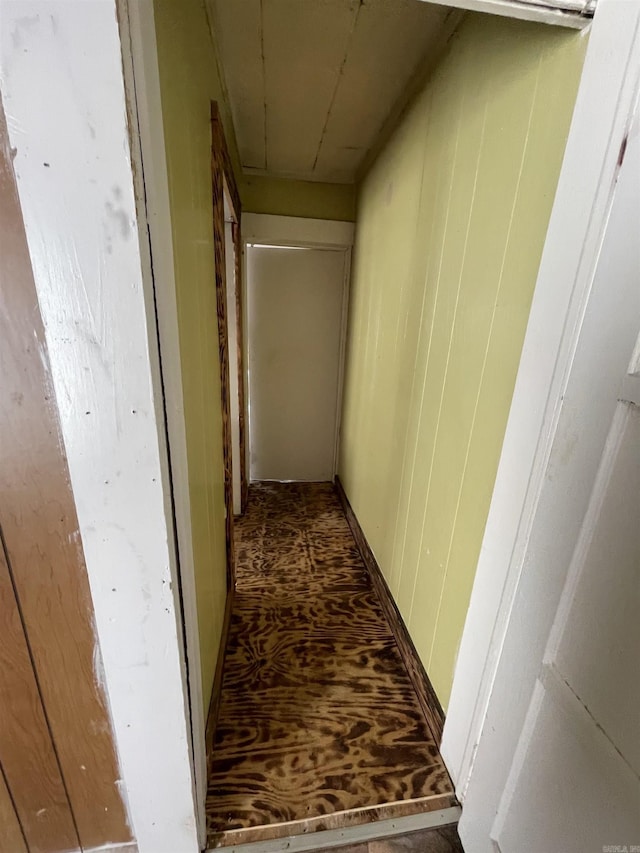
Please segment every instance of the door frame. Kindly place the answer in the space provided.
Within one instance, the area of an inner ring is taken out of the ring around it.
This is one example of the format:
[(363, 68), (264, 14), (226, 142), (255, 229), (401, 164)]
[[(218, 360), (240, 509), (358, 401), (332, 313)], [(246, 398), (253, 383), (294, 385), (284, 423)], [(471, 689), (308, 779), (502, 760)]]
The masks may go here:
[[(527, 553), (546, 481), (545, 474), (563, 405), (564, 394), (588, 300), (637, 95), (640, 78), (640, 0), (599, 0), (593, 23), (585, 32), (589, 33), (589, 43), (540, 267), (478, 566), (457, 663), (441, 750), (464, 806), (460, 829), (478, 827), (474, 804), (465, 801), (474, 772), (479, 743), (492, 726), (487, 714), (522, 573), (528, 570)], [(558, 598), (552, 594), (527, 634), (521, 629), (522, 650), (534, 648), (544, 633), (548, 612), (555, 613)], [(502, 765), (497, 776), (506, 778), (520, 731), (514, 725), (501, 743)], [(483, 795), (483, 803), (498, 802), (502, 789), (498, 782)], [(529, 685), (517, 683), (526, 706), (530, 697)], [(512, 705), (503, 714), (512, 722), (520, 710)]]
[[(334, 441), (333, 479), (337, 472), (342, 406), (349, 298), (349, 288), (351, 265), (351, 254), (355, 233), (355, 223), (336, 220), (325, 220), (267, 214), (244, 213), (242, 218), (243, 248), (246, 257), (247, 248), (254, 244), (277, 247), (325, 249), (344, 252), (345, 257), (344, 268), (340, 340), (339, 369), (337, 392), (337, 411)], [(247, 262), (243, 263), (242, 302), (244, 309), (244, 328), (248, 329), (247, 316)], [(247, 391), (247, 407), (249, 392), (248, 337), (243, 339), (245, 371), (244, 375)], [(250, 440), (246, 446), (246, 466), (249, 471)], [(246, 423), (250, 423), (250, 411)]]
[(140, 184), (137, 200), (141, 234), (146, 225), (148, 257), (142, 272), (147, 292), (153, 296), (159, 346), (150, 354), (161, 383), (166, 424), (167, 466), (170, 470), (170, 482), (175, 532), (182, 628), (181, 668), (188, 695), (190, 757), (199, 849), (206, 847), (206, 813), (205, 806), (207, 786), (206, 723), (204, 708), (194, 555), (193, 550), (187, 449), (173, 246), (173, 239), (153, 0), (117, 0), (131, 140), (131, 155)]
[[(242, 247), (240, 222), (242, 211), (240, 197), (224, 132), (221, 115), (217, 102), (211, 101), (211, 169), (213, 212), (212, 226), (213, 230), (216, 303), (217, 308), (222, 420), (225, 511), (225, 529), (227, 564), (227, 587), (229, 591), (235, 587), (233, 488), (233, 458), (230, 393), (230, 376), (225, 243), (225, 195), (227, 196), (236, 225), (232, 230), (235, 248), (236, 286), (236, 333), (238, 342), (243, 340), (242, 294), (240, 288)], [(244, 375), (242, 347), (237, 346), (239, 412), (240, 460), (241, 492), (241, 513), (244, 509), (247, 486), (245, 460)]]

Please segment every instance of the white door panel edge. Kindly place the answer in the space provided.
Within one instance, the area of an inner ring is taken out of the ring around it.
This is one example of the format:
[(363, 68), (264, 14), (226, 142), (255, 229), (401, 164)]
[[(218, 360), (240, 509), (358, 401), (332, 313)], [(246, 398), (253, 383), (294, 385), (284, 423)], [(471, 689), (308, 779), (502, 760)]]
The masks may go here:
[(144, 269), (146, 291), (155, 298), (159, 341), (162, 359), (162, 379), (167, 425), (180, 577), (181, 583), (175, 594), (181, 593), (187, 656), (182, 655), (183, 678), (188, 682), (192, 769), (199, 846), (204, 847), (206, 835), (205, 801), (207, 781), (206, 767), (205, 723), (201, 675), (200, 643), (198, 630), (195, 573), (191, 531), (191, 515), (175, 280), (172, 231), (154, 15), (153, 0), (124, 1), (120, 6), (121, 46), (129, 107), (139, 133), (132, 155), (137, 174), (143, 181), (143, 192), (138, 200), (140, 216), (146, 216), (153, 271)]
[[(629, 134), (640, 69), (638, 38), (639, 3), (604, 0), (598, 6), (537, 284), (494, 493), (457, 666), (442, 748), (464, 806), (459, 832), (469, 852), (491, 850), (490, 830), (503, 793), (571, 556), (571, 536), (575, 544), (595, 477), (616, 400), (635, 383), (623, 379), (635, 341), (632, 325), (636, 320), (627, 284), (604, 292), (594, 275), (609, 214), (614, 232), (621, 232), (623, 219), (615, 220), (612, 199), (626, 142), (635, 143), (636, 128)], [(597, 346), (599, 330), (592, 313), (601, 302), (600, 324), (607, 321), (627, 329), (602, 345), (590, 376), (580, 372), (586, 345)], [(556, 575), (549, 577), (536, 561), (543, 546), (550, 555), (559, 542), (544, 542), (544, 533), (562, 518), (565, 550), (570, 549), (565, 561), (554, 559)], [(581, 381), (592, 391), (596, 408), (584, 422), (584, 411), (571, 396)], [(560, 481), (570, 466), (576, 479), (561, 493)], [(627, 299), (627, 307), (615, 304), (615, 295)], [(527, 601), (544, 602), (527, 610)], [(629, 149), (623, 161), (629, 164)]]

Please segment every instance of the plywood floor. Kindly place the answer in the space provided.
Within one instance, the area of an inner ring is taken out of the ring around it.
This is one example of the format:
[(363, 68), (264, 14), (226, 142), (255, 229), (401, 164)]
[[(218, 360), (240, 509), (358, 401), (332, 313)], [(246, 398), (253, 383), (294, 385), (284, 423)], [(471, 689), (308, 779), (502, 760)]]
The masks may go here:
[(221, 846), (355, 824), (455, 805), (454, 790), (397, 649), (396, 644), (331, 484), (267, 484), (251, 485), (247, 512), (236, 524), (237, 585), (224, 668), (222, 693), (207, 801), (209, 846)]

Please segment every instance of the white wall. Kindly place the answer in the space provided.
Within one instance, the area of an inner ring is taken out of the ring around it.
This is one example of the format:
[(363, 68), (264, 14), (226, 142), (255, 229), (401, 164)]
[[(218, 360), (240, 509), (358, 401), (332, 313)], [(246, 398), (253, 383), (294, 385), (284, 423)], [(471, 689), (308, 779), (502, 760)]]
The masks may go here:
[(0, 4), (0, 83), (15, 160), (17, 180), (44, 323), (95, 610), (95, 616), (126, 798), (140, 853), (179, 853), (198, 850), (184, 678), (182, 673), (176, 572), (172, 536), (151, 295), (141, 271), (145, 247), (139, 244), (117, 15), (114, 0), (79, 3), (23, 0)]
[(346, 261), (346, 250), (291, 247), (252, 246), (247, 250), (247, 285), (249, 395), (250, 403), (250, 480), (268, 480), (331, 481), (335, 473), (337, 431), (343, 331), (343, 313)]

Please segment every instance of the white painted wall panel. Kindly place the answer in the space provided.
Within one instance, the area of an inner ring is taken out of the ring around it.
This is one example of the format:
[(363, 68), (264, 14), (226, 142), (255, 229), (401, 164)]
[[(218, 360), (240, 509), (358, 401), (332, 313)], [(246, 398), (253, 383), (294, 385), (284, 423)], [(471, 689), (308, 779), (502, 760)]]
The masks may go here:
[(521, 775), (511, 800), (511, 806), (496, 837), (501, 853), (523, 853), (528, 850), (543, 853), (584, 853), (588, 851), (602, 851), (608, 845), (636, 844), (640, 836), (640, 813), (638, 795), (629, 785), (630, 772), (625, 772), (624, 762), (583, 738), (571, 711), (562, 709), (546, 695), (541, 697), (542, 704), (525, 759), (526, 772)]
[[(554, 664), (571, 688), (580, 698), (606, 734), (640, 777), (640, 739), (637, 734), (640, 717), (640, 679), (637, 674), (640, 651), (640, 509), (638, 503), (640, 492), (640, 408), (627, 403), (619, 403), (621, 422), (616, 462), (611, 471), (605, 473), (604, 494), (595, 494), (595, 500), (601, 507), (594, 529), (586, 534), (592, 540), (584, 545), (584, 560), (573, 589), (568, 591), (572, 599)], [(640, 817), (640, 788), (636, 810)]]

